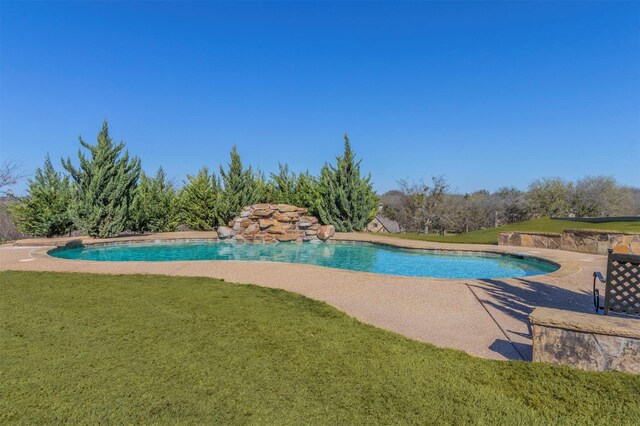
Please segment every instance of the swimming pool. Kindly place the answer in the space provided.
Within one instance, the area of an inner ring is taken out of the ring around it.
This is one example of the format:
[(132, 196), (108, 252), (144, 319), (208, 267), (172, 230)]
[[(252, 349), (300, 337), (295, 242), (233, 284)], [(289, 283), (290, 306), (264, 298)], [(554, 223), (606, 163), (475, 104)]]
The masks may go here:
[(445, 278), (498, 278), (531, 276), (552, 272), (558, 269), (558, 265), (537, 258), (481, 252), (457, 252), (398, 248), (380, 244), (353, 242), (293, 243), (261, 244), (219, 241), (198, 241), (194, 242), (166, 242), (96, 245), (54, 249), (48, 253), (52, 256), (65, 259), (100, 261), (158, 261), (223, 260), (264, 261), (308, 264), (357, 271), (406, 276)]

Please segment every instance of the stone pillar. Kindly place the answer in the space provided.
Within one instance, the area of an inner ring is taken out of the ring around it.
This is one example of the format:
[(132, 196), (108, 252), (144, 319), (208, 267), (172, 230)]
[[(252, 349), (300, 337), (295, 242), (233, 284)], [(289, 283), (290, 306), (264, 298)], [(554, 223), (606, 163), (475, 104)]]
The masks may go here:
[(533, 332), (533, 361), (567, 365), (584, 370), (605, 371), (612, 370), (640, 374), (640, 318), (625, 318), (582, 313), (556, 309), (537, 307), (529, 317)]

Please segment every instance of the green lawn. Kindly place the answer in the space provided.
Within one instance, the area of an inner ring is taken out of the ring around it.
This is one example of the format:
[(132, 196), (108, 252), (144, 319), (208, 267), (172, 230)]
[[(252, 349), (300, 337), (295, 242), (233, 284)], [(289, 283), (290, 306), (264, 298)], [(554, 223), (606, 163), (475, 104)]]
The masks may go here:
[(0, 424), (103, 423), (126, 424), (235, 424), (242, 423), (277, 424), (342, 423), (365, 424), (389, 423), (452, 424), (633, 424), (640, 418), (640, 377), (618, 373), (592, 373), (548, 365), (481, 360), (457, 351), (441, 349), (360, 323), (327, 305), (283, 291), (231, 284), (204, 278), (6, 272), (0, 273)]
[(571, 221), (553, 220), (546, 218), (542, 218), (477, 231), (454, 235), (396, 234), (394, 236), (407, 239), (432, 241), (436, 242), (459, 243), (494, 244), (498, 243), (499, 233), (504, 232), (520, 231), (539, 232), (551, 232), (560, 233), (567, 229), (588, 229), (640, 233), (640, 222), (617, 222), (593, 223)]

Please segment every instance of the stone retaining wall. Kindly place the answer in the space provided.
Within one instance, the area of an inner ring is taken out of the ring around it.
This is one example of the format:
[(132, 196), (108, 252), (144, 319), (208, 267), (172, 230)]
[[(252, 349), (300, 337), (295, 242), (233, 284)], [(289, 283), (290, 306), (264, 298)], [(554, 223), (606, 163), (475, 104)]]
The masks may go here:
[(629, 234), (617, 232), (587, 231), (588, 230), (565, 230), (562, 235), (561, 249), (585, 253), (606, 255), (609, 248), (616, 249), (619, 253), (623, 250), (620, 246), (627, 246), (627, 253), (634, 254), (640, 254), (640, 235), (636, 234)]
[(333, 236), (336, 230), (330, 225), (321, 225), (316, 217), (306, 215), (308, 209), (286, 204), (273, 204), (263, 203), (248, 206), (243, 208), (239, 216), (229, 222), (229, 227), (217, 227), (218, 236), (222, 239), (232, 239), (238, 241), (263, 242), (294, 241), (298, 242), (327, 240)]
[(640, 374), (640, 318), (624, 318), (581, 313), (548, 308), (537, 307), (529, 317), (533, 331), (533, 361), (565, 365), (587, 370), (602, 371), (612, 370)]
[(599, 254), (606, 255), (609, 248), (615, 249), (618, 252), (633, 254), (640, 254), (640, 235), (617, 232), (590, 230), (567, 230), (562, 233), (542, 233), (522, 232), (500, 233), (499, 238), (499, 245), (557, 249), (593, 254)]
[(534, 233), (513, 232), (509, 233), (500, 233), (499, 238), (499, 245), (513, 246), (534, 247), (538, 248), (559, 249), (561, 244), (561, 235), (554, 233)]

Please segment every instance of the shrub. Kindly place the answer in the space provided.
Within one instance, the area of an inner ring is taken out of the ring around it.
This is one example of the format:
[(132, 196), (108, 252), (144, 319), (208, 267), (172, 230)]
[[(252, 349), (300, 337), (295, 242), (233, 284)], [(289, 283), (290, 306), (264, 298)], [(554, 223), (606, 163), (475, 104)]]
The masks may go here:
[(272, 173), (271, 178), (273, 183), (271, 202), (290, 204), (297, 206), (309, 208), (309, 214), (316, 215), (318, 210), (318, 199), (319, 195), (317, 179), (308, 172), (301, 173), (297, 175), (289, 170), (287, 165), (279, 164), (279, 174)]
[(55, 235), (61, 235), (69, 232), (73, 224), (69, 211), (69, 207), (71, 200), (71, 194), (69, 182), (69, 178), (56, 171), (53, 166), (49, 156), (47, 154), (44, 167), (36, 170), (35, 177), (28, 182), (27, 196), (11, 206), (18, 230), (29, 235), (51, 237)]
[(131, 208), (131, 226), (132, 230), (140, 232), (162, 232), (173, 231), (178, 226), (177, 213), (177, 197), (173, 183), (167, 180), (166, 174), (161, 166), (157, 172), (155, 177), (150, 177), (142, 172), (139, 183), (136, 189)]
[(187, 181), (180, 194), (179, 205), (180, 203), (180, 219), (189, 229), (196, 230), (213, 230), (220, 217), (219, 209), (220, 205), (221, 190), (219, 182), (215, 175), (209, 174), (208, 167), (202, 167), (196, 176), (187, 175)]

